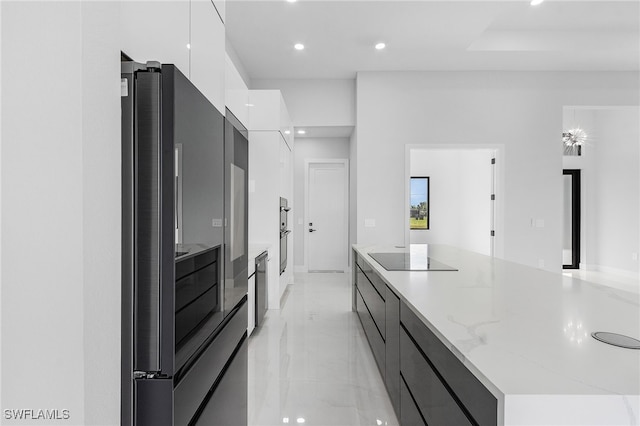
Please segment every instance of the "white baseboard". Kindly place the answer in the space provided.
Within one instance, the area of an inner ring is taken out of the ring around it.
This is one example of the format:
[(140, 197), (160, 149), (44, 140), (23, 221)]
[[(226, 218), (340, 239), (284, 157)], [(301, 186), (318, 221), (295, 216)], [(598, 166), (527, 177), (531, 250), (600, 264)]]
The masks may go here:
[(283, 309), (288, 299), (291, 284), (288, 284), (282, 294), (280, 300), (280, 304), (279, 309)]
[[(308, 273), (309, 271), (307, 266), (305, 265), (297, 265), (295, 266), (294, 267), (294, 273)], [(344, 271), (345, 274), (351, 274), (352, 270), (352, 268), (350, 267), (346, 267)]]
[(638, 272), (609, 267), (600, 265), (588, 264), (581, 264), (579, 269), (583, 269), (587, 271), (593, 271), (605, 273), (607, 274), (618, 275), (618, 276), (633, 279), (639, 279), (640, 277)]

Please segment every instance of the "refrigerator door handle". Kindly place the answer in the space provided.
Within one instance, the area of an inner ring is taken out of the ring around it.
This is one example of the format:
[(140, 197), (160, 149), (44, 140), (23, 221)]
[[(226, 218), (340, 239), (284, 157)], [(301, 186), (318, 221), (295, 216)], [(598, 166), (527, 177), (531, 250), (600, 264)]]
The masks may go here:
[(135, 196), (135, 260), (136, 265), (134, 289), (134, 370), (141, 372), (157, 372), (161, 370), (161, 326), (160, 322), (161, 314), (161, 203), (162, 199), (161, 188), (161, 73), (138, 72), (136, 76), (135, 103), (135, 165), (136, 170), (134, 186)]

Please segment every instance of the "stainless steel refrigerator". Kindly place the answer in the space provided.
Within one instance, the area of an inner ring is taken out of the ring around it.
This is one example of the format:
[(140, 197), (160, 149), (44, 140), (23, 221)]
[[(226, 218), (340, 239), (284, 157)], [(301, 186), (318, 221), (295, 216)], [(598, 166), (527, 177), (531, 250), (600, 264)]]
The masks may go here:
[(246, 267), (243, 275), (238, 260), (244, 258), (246, 264), (247, 230), (246, 212), (247, 162), (242, 149), (229, 153), (229, 141), (225, 141), (225, 118), (176, 66), (170, 64), (123, 62), (121, 79), (122, 127), (122, 425), (147, 426), (247, 424), (247, 357), (246, 353), (247, 297)]

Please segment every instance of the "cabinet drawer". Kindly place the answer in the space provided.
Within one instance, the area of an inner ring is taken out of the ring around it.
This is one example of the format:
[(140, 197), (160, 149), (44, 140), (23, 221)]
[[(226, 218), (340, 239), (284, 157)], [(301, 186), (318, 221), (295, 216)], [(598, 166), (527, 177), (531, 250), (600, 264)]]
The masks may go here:
[(435, 373), (425, 358), (410, 339), (402, 328), (400, 332), (401, 358), (401, 374), (427, 424), (459, 426), (472, 425), (470, 421)]
[(384, 340), (385, 336), (385, 303), (384, 299), (377, 291), (361, 270), (358, 267), (356, 278), (356, 284), (363, 298), (379, 332)]
[(401, 303), (401, 323), (427, 357), (435, 369), (443, 378), (456, 396), (479, 425), (497, 425), (497, 400), (463, 364), (404, 303)]
[(175, 296), (175, 311), (178, 312), (217, 284), (218, 278), (218, 274), (217, 263), (213, 263), (208, 266), (184, 277), (176, 281)]
[(356, 304), (357, 312), (370, 345), (375, 359), (382, 376), (384, 379), (385, 363), (385, 343), (377, 329), (367, 307), (362, 298), (360, 292), (356, 289)]
[(400, 383), (400, 401), (401, 407), (399, 411), (400, 413), (400, 424), (403, 426), (427, 426), (418, 409), (405, 383), (401, 378)]
[(381, 296), (384, 298), (386, 290), (386, 284), (382, 279), (364, 259), (359, 255), (358, 258), (360, 268)]
[(183, 340), (191, 333), (195, 333), (201, 327), (203, 323), (209, 316), (217, 311), (218, 307), (218, 286), (216, 284), (208, 290), (175, 314), (175, 340), (176, 348), (183, 344)]
[(176, 261), (175, 266), (175, 280), (177, 281), (190, 274), (204, 267), (217, 261), (219, 252), (218, 247), (215, 247), (202, 252), (194, 256)]

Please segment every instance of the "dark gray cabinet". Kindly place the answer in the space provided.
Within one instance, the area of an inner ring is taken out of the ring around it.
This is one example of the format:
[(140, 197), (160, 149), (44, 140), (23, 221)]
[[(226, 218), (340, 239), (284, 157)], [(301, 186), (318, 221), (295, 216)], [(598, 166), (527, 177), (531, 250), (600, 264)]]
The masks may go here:
[(375, 323), (359, 290), (356, 289), (356, 307), (358, 315), (373, 353), (376, 362), (384, 378), (385, 364), (384, 366), (385, 352), (385, 343), (376, 326)]
[(400, 300), (384, 282), (360, 256), (354, 256), (356, 262), (354, 273), (354, 305), (368, 340), (377, 364), (385, 382), (392, 403), (396, 412), (399, 412), (400, 404), (400, 353), (399, 338), (400, 316)]
[(382, 338), (384, 339), (386, 330), (385, 321), (385, 301), (384, 296), (386, 292), (381, 294), (373, 285), (361, 270), (357, 270), (357, 287), (361, 294), (374, 321), (376, 327)]
[[(427, 359), (413, 342), (404, 329), (400, 331), (401, 351), (401, 373), (404, 380), (413, 397), (416, 407), (429, 425), (468, 426), (472, 424), (463, 410), (457, 403), (437, 374), (432, 368)], [(402, 401), (402, 407), (409, 405), (409, 401)]]
[(400, 424), (403, 426), (426, 426), (426, 423), (422, 417), (412, 396), (405, 382), (401, 378), (400, 387), (400, 393), (401, 405), (399, 410), (400, 414)]
[[(410, 339), (415, 350), (420, 353), (431, 370), (441, 382), (453, 399), (470, 420), (472, 424), (487, 425), (495, 425), (497, 421), (497, 399), (486, 388), (420, 319), (413, 312), (404, 302), (401, 306), (401, 322), (402, 332)], [(413, 351), (414, 359), (409, 356), (411, 347), (406, 340), (404, 345), (401, 341), (401, 371), (405, 372), (410, 368), (418, 372), (427, 371), (425, 367), (415, 368), (414, 364), (420, 361)], [(419, 391), (413, 389), (406, 374), (405, 379), (417, 402)], [(423, 412), (425, 418), (429, 424), (428, 415)], [(423, 377), (429, 376), (426, 372)]]
[(353, 306), (358, 315), (383, 378), (393, 406), (402, 425), (453, 425), (457, 426), (472, 425), (497, 425), (497, 400), (465, 366), (413, 312), (358, 253), (354, 251), (353, 292)]
[(387, 286), (385, 301), (385, 326), (386, 330), (385, 353), (385, 383), (393, 406), (396, 412), (400, 412), (400, 344), (399, 340), (400, 322), (400, 300)]

